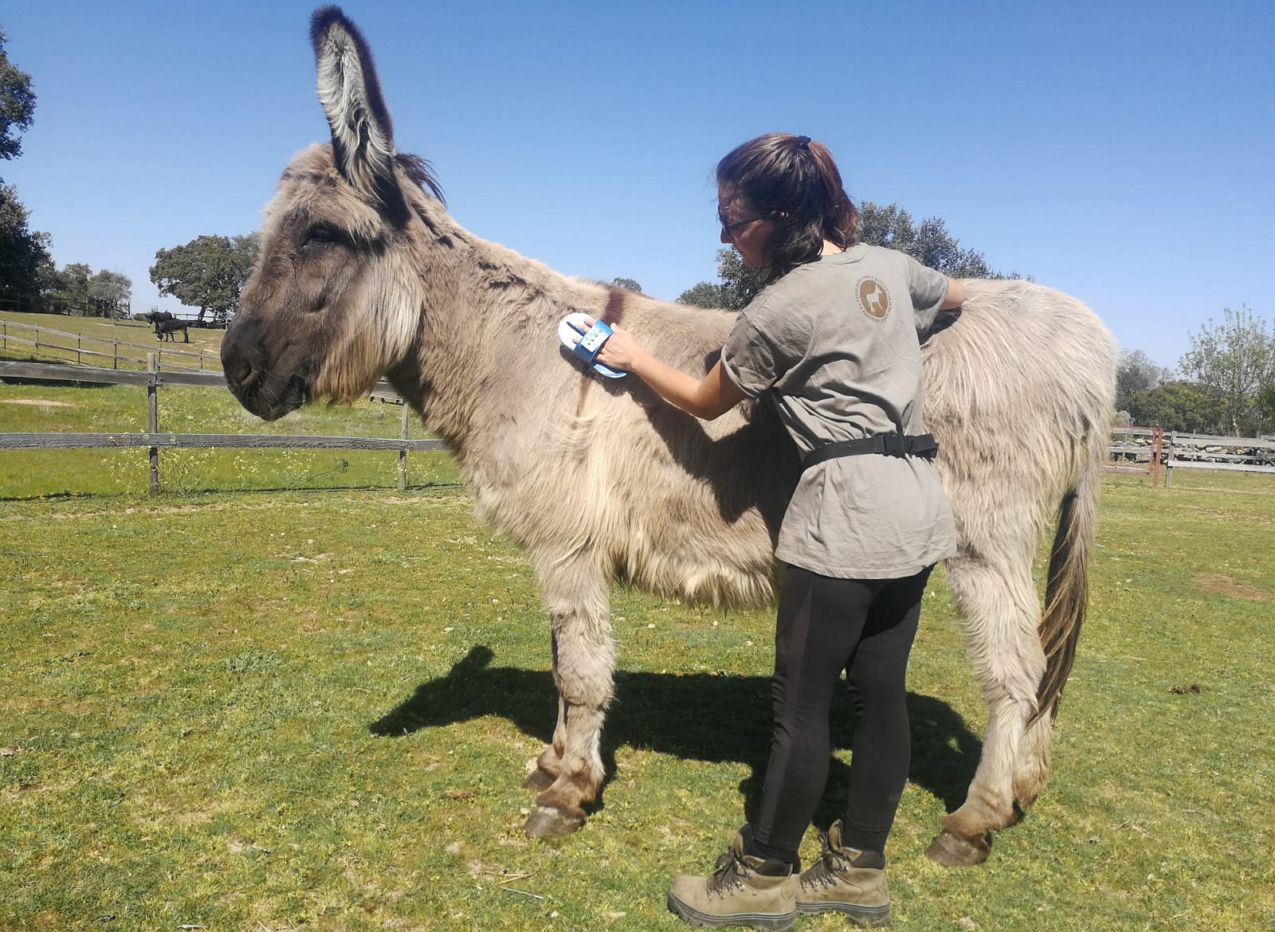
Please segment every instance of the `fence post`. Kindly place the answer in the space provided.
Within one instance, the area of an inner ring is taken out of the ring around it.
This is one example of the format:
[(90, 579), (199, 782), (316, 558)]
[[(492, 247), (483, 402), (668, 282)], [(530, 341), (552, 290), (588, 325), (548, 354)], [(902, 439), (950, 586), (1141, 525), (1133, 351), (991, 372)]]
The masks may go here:
[[(158, 434), (157, 386), (157, 361), (155, 353), (147, 353), (147, 370), (150, 374), (147, 386), (148, 414), (148, 432), (152, 434)], [(150, 465), (149, 480), (149, 494), (157, 494), (160, 490), (158, 469), (159, 465), (159, 454), (158, 447), (152, 445), (149, 449), (149, 461)]]
[[(399, 450), (398, 473), (398, 491), (406, 491), (407, 485), (406, 471), (407, 451), (405, 446)], [(405, 399), (402, 405), (400, 439), (404, 441), (408, 440), (409, 422), (409, 410)]]
[(1170, 432), (1167, 452), (1165, 455), (1165, 489), (1171, 488), (1171, 484), (1173, 469), (1173, 460), (1176, 441), (1176, 430)]
[(82, 364), (81, 349), (81, 335), (77, 334), (76, 339), (76, 354), (77, 358), (76, 362), (78, 366)]
[(118, 368), (118, 351), (119, 343), (118, 339), (112, 339), (113, 349), (113, 364), (112, 369), (117, 370)]
[(1151, 479), (1151, 487), (1155, 489), (1158, 485), (1163, 449), (1163, 427), (1155, 427), (1152, 434), (1152, 447), (1150, 457), (1149, 468)]

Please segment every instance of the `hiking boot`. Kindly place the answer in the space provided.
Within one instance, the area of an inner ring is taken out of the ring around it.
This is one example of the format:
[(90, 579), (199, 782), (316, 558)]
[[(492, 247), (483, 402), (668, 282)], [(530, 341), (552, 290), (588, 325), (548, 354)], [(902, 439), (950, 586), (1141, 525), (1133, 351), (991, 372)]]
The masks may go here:
[(799, 876), (796, 897), (796, 908), (804, 915), (838, 911), (854, 924), (862, 926), (879, 926), (888, 923), (890, 915), (890, 902), (884, 868), (855, 866), (855, 862), (864, 852), (843, 846), (841, 842), (842, 825), (839, 821), (832, 825), (827, 833), (821, 833), (822, 850), (820, 860)]
[(782, 861), (761, 858), (744, 854), (743, 834), (737, 834), (729, 851), (717, 859), (714, 874), (708, 877), (681, 875), (675, 878), (667, 896), (668, 909), (682, 919), (694, 925), (707, 927), (738, 926), (783, 932), (792, 928), (796, 920), (796, 881), (790, 865)]

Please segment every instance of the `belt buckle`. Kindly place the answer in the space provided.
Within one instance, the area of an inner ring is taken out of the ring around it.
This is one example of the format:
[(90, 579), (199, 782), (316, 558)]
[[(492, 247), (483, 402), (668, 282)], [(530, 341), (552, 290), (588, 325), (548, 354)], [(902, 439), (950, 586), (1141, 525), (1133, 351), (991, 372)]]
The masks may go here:
[(904, 440), (902, 436), (896, 433), (883, 435), (884, 454), (890, 456), (904, 456), (906, 451)]

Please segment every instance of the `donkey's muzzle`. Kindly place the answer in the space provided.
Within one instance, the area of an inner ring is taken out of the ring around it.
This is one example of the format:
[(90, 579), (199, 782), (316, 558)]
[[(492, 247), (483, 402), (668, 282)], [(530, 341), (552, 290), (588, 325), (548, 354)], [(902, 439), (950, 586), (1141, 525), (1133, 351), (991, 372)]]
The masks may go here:
[(301, 406), (306, 401), (307, 389), (305, 379), (298, 374), (291, 375), (274, 372), (268, 362), (261, 338), (261, 327), (255, 320), (242, 318), (233, 322), (222, 342), (221, 360), (228, 387), (240, 403), (253, 414), (266, 420), (274, 420)]
[(260, 340), (260, 327), (251, 321), (239, 320), (232, 323), (223, 339), (220, 354), (223, 369), (229, 388), (242, 401), (242, 394), (259, 381), (264, 368), (264, 354)]

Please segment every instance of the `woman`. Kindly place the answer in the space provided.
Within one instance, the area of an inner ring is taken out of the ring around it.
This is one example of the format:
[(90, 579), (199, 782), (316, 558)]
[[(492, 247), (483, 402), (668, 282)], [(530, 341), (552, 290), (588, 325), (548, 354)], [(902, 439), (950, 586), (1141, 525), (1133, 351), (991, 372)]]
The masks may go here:
[[(769, 134), (744, 143), (719, 162), (717, 173), (721, 240), (736, 247), (748, 267), (762, 269), (769, 284), (740, 314), (717, 364), (700, 380), (656, 360), (623, 330), (615, 330), (597, 361), (638, 376), (669, 402), (699, 418), (714, 419), (745, 399), (770, 394), (804, 459), (804, 471), (783, 520), (775, 555), (786, 564), (777, 617), (772, 748), (757, 819), (743, 828), (711, 877), (677, 877), (668, 896), (669, 909), (694, 924), (787, 929), (798, 914), (835, 910), (862, 924), (882, 924), (889, 916), (884, 849), (909, 769), (910, 739), (905, 700), (906, 668), (927, 577), (936, 561), (954, 553), (953, 521), (933, 465), (934, 446), (922, 423), (922, 371), (917, 331), (928, 330), (938, 311), (960, 306), (964, 286), (898, 252), (856, 243), (857, 216), (828, 149), (804, 136)], [(846, 815), (824, 835), (821, 861), (799, 876), (798, 847), (824, 790), (830, 755), (828, 715), (833, 694), (843, 668), (858, 709)]]

